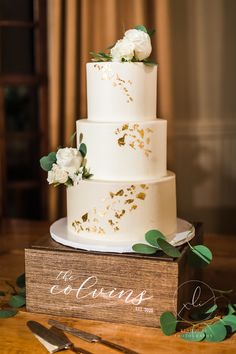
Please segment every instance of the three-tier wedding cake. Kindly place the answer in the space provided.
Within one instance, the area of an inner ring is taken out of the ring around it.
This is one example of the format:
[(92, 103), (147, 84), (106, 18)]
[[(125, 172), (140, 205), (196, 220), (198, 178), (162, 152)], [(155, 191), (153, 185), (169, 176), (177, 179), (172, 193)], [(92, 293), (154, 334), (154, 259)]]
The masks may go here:
[(67, 221), (68, 229), (78, 235), (92, 239), (96, 242), (101, 239), (116, 243), (127, 241), (133, 243), (143, 240), (146, 231), (152, 229), (157, 229), (166, 235), (176, 232), (176, 207), (175, 174), (166, 170), (166, 132), (167, 122), (162, 119), (156, 119), (156, 101), (157, 67), (135, 62), (125, 63), (107, 62), (103, 63), (87, 63), (87, 72), (88, 119), (77, 120), (77, 138), (82, 136), (87, 146), (87, 163), (93, 175), (90, 179), (82, 180), (78, 185), (67, 188)]
[(134, 29), (126, 31), (124, 38), (120, 40), (114, 45), (109, 54), (92, 52), (93, 62), (86, 64), (87, 78), (87, 98), (88, 118), (76, 121), (76, 130), (77, 148), (64, 148), (45, 156), (41, 160), (41, 165), (48, 173), (48, 182), (54, 185), (63, 184), (67, 185), (67, 218), (58, 221), (51, 226), (51, 234), (54, 239), (67, 245), (80, 248), (99, 250), (115, 250), (119, 252), (131, 250), (133, 244), (144, 240), (145, 233), (150, 230), (158, 230), (170, 240), (171, 236), (177, 232), (176, 199), (175, 174), (167, 170), (167, 120), (156, 118), (157, 86), (157, 66), (147, 60), (151, 52), (151, 43), (149, 34), (144, 26), (139, 26)]

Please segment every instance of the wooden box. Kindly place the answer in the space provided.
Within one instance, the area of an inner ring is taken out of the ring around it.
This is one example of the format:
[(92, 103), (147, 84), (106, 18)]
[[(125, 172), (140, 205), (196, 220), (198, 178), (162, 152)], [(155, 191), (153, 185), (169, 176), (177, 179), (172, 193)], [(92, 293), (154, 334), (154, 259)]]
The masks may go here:
[[(122, 254), (95, 252), (78, 250), (63, 246), (52, 240), (50, 236), (46, 236), (30, 248), (25, 249), (26, 295), (27, 300), (26, 305), (28, 311), (32, 312), (75, 317), (155, 327), (159, 326), (160, 315), (165, 311), (171, 311), (175, 313), (189, 295), (187, 286), (181, 293), (181, 299), (178, 293), (178, 287), (187, 280), (196, 279), (196, 275), (186, 263), (188, 246), (184, 245), (181, 249), (181, 257), (176, 260), (171, 259), (164, 255), (144, 256), (137, 254)], [(200, 243), (202, 232), (201, 224), (196, 224), (196, 235), (190, 244)]]

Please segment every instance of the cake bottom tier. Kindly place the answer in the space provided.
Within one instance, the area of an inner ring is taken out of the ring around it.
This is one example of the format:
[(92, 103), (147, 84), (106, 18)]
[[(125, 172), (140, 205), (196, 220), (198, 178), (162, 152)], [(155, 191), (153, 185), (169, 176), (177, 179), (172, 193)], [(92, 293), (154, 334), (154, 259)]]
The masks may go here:
[(129, 240), (135, 242), (144, 241), (144, 236), (146, 232), (152, 229), (158, 229), (165, 235), (170, 235), (176, 231), (176, 197), (175, 174), (168, 171), (168, 175), (158, 180), (151, 181), (127, 182), (116, 182), (92, 180), (84, 180), (80, 182), (78, 186), (72, 186), (67, 188), (67, 228), (78, 235), (78, 241), (80, 236), (86, 237), (89, 239), (97, 240), (106, 239), (110, 242), (120, 242)]

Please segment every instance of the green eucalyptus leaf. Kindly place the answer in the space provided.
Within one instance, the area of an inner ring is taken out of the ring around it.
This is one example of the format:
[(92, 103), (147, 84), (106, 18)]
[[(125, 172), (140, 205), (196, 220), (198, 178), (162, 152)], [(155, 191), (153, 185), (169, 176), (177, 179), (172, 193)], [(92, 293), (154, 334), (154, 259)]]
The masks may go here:
[(0, 291), (0, 295), (1, 297), (6, 295), (4, 291)]
[(17, 311), (18, 310), (12, 309), (8, 309), (10, 310), (0, 310), (0, 318), (8, 318), (16, 315)]
[(180, 335), (181, 338), (188, 341), (197, 342), (202, 341), (205, 337), (206, 336), (205, 332), (201, 331), (197, 332), (191, 331), (192, 332), (187, 332)]
[(136, 253), (147, 254), (155, 254), (157, 250), (157, 249), (148, 245), (144, 244), (136, 244), (132, 246), (133, 251), (138, 252)]
[(222, 320), (225, 325), (229, 325), (231, 327), (232, 331), (232, 332), (236, 331), (236, 316), (231, 314), (231, 315), (224, 316), (222, 319)]
[(201, 321), (206, 319), (212, 316), (209, 315), (214, 314), (218, 307), (215, 303), (214, 305), (209, 305), (208, 307), (204, 306), (203, 307), (195, 308), (190, 312), (190, 316), (193, 320), (197, 321)]
[(233, 305), (232, 304), (228, 304), (227, 309), (228, 307), (228, 314), (226, 315), (231, 315), (236, 313), (236, 311)]
[(135, 25), (135, 29), (142, 31), (146, 33), (148, 33), (148, 32), (145, 26), (143, 25), (137, 25), (136, 27)]
[(206, 266), (211, 263), (212, 258), (212, 254), (210, 250), (205, 246), (201, 245), (191, 246), (191, 248), (189, 253), (188, 260), (189, 264), (196, 267), (202, 267)]
[(81, 132), (79, 136), (79, 142), (81, 145), (83, 138), (83, 133)]
[(26, 296), (26, 288), (22, 288), (18, 291), (18, 295), (20, 295), (24, 297)]
[(82, 156), (85, 157), (87, 153), (87, 148), (85, 144), (83, 143), (82, 143), (79, 148), (79, 150)]
[(15, 307), (16, 308), (21, 307), (25, 305), (25, 297), (24, 297), (20, 295), (13, 295), (10, 299), (8, 303), (11, 307)]
[(175, 317), (172, 312), (167, 311), (167, 312), (162, 313), (162, 314), (160, 317), (160, 325), (163, 333), (168, 336), (176, 332), (176, 329), (177, 321)]
[(56, 152), (50, 152), (47, 157), (49, 158), (47, 159), (53, 163), (55, 163), (57, 159), (56, 158)]
[(142, 61), (144, 62), (143, 63), (148, 66), (155, 66), (158, 64), (156, 62), (146, 59)]
[(40, 164), (41, 168), (45, 171), (50, 171), (52, 168), (53, 163), (49, 158), (48, 160), (48, 156), (43, 156), (40, 160)]
[(148, 30), (148, 33), (150, 37), (155, 34), (156, 30), (154, 29), (150, 30)]
[(25, 273), (21, 274), (21, 275), (17, 277), (16, 281), (16, 285), (20, 288), (25, 288)]
[(156, 241), (157, 241), (158, 237), (159, 238), (165, 239), (165, 236), (158, 230), (149, 230), (145, 235), (145, 240), (150, 244), (155, 247), (160, 248)]
[(71, 135), (70, 140), (70, 141), (72, 144), (76, 136), (77, 132), (76, 131)]
[(224, 340), (227, 334), (227, 331), (225, 326), (223, 322), (222, 321), (218, 321), (211, 325), (207, 325), (204, 329), (205, 335), (204, 341), (211, 342), (219, 342)]
[(178, 258), (181, 254), (178, 249), (173, 246), (165, 240), (161, 238), (158, 238), (156, 242), (157, 242), (158, 246), (162, 249), (163, 252), (169, 256), (174, 258)]

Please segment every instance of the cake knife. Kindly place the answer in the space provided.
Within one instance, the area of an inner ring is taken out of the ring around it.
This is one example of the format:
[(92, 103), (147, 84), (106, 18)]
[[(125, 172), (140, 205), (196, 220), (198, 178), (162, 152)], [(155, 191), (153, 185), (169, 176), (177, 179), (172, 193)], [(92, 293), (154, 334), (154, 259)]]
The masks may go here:
[(58, 332), (53, 331), (53, 328), (49, 329), (45, 327), (39, 323), (35, 321), (28, 321), (27, 324), (28, 327), (34, 335), (40, 342), (50, 353), (54, 353), (60, 351), (60, 350), (69, 349), (73, 351), (78, 354), (92, 354), (92, 353), (88, 351), (78, 347), (75, 347), (71, 341), (63, 334), (63, 335), (58, 333)]
[(138, 354), (138, 353), (132, 350), (125, 347), (109, 341), (103, 339), (99, 336), (83, 331), (76, 328), (70, 327), (65, 324), (59, 322), (49, 318), (48, 323), (51, 325), (55, 327), (71, 334), (75, 336), (88, 342), (96, 342), (102, 344), (103, 344), (113, 349), (117, 350), (126, 354)]

